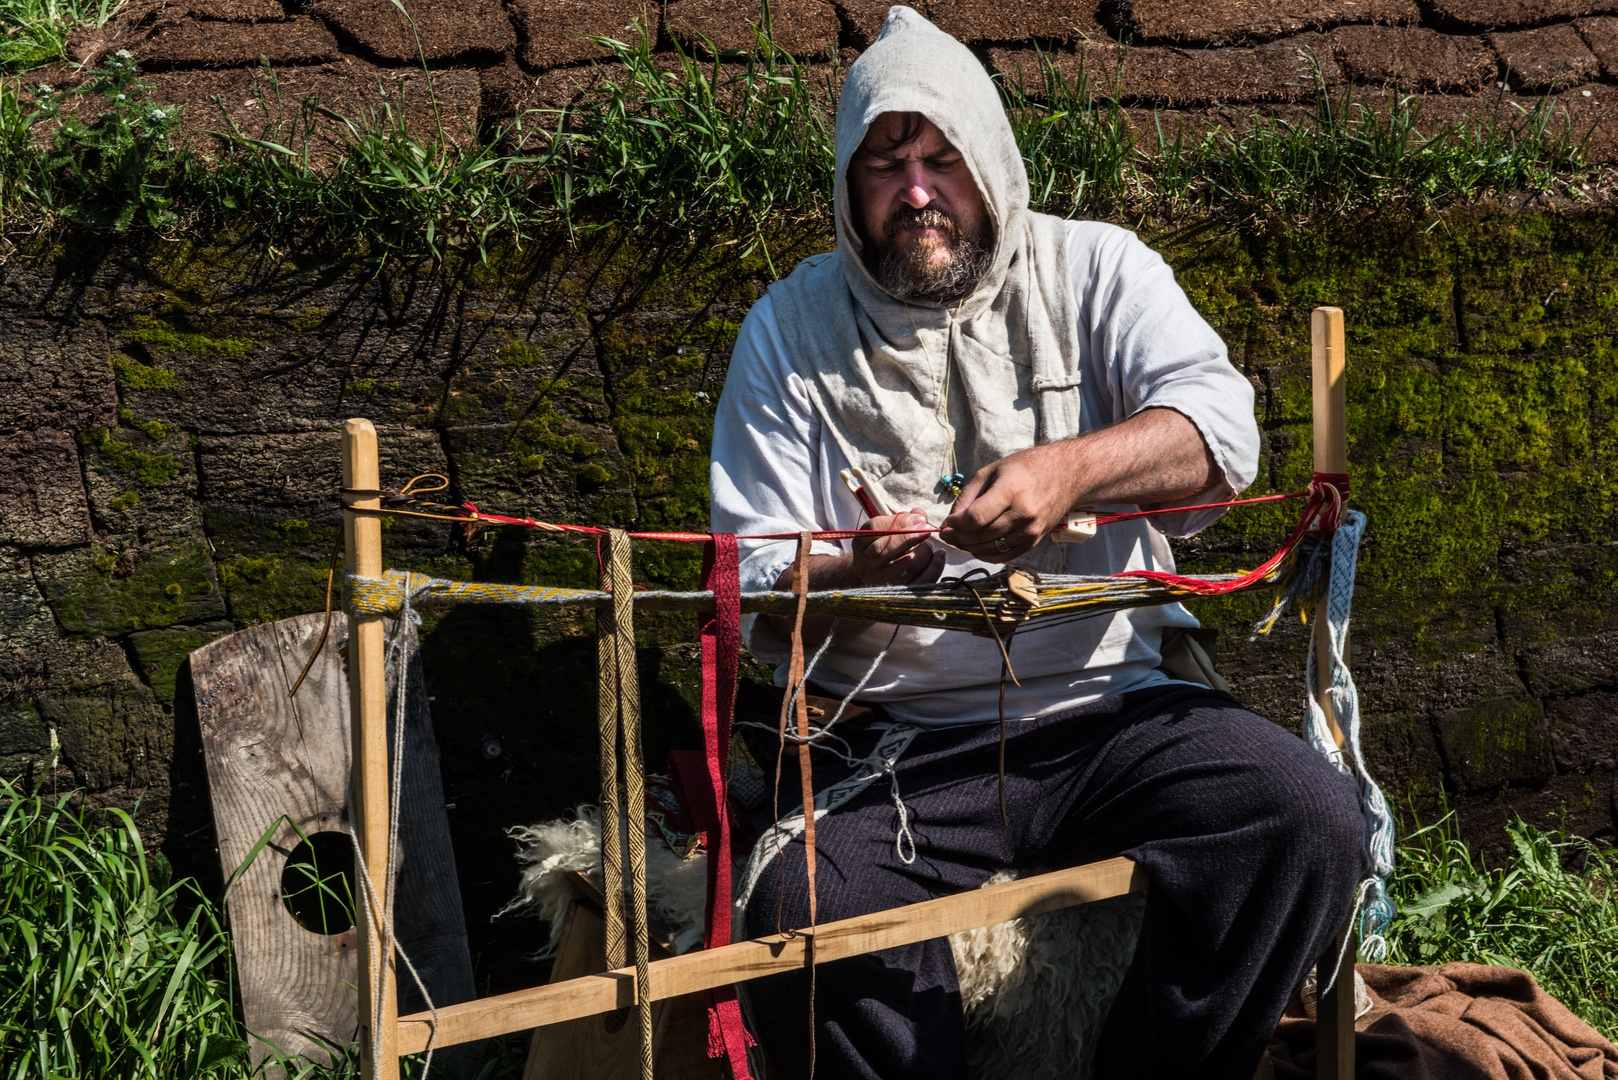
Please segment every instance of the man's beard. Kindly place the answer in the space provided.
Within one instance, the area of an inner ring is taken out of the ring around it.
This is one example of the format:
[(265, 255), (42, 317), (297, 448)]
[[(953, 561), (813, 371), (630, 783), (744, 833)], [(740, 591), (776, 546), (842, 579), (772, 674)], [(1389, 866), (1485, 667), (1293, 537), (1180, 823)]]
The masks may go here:
[[(866, 243), (865, 265), (881, 287), (897, 299), (932, 304), (951, 303), (970, 294), (989, 268), (993, 255), (990, 235), (968, 236), (963, 232), (954, 216), (936, 207), (915, 208), (903, 204), (884, 222), (882, 238)], [(942, 230), (943, 236), (926, 236), (902, 243), (895, 240), (901, 230), (915, 225)], [(949, 252), (943, 261), (934, 261), (940, 248)]]

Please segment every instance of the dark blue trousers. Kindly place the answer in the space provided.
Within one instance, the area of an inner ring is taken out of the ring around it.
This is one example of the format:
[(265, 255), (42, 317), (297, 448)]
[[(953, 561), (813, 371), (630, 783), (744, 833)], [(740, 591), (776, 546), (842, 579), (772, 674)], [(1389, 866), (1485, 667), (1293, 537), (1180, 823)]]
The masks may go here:
[[(918, 857), (908, 866), (895, 853), (896, 812), (886, 777), (817, 822), (817, 919), (823, 923), (975, 888), (1001, 868), (1052, 868), (1126, 854), (1147, 869), (1151, 881), (1139, 946), (1096, 1045), (1097, 1078), (1158, 1077), (1250, 1080), (1288, 999), (1339, 928), (1368, 863), (1355, 786), (1298, 738), (1217, 691), (1177, 684), (1117, 695), (1060, 717), (1007, 724), (1005, 783), (1009, 828), (1001, 823), (997, 785), (999, 730), (994, 724), (923, 731), (897, 765), (899, 786), (910, 813)], [(815, 984), (816, 1074), (828, 1080), (965, 1080), (964, 1022), (953, 958), (946, 938), (822, 965)], [(781, 1080), (807, 1076), (809, 979), (796, 971), (748, 984), (756, 1032)], [(746, 908), (747, 931), (759, 935), (790, 927), (809, 922), (802, 839), (766, 869)], [(817, 790), (849, 773), (839, 759), (817, 751), (813, 758)], [(798, 806), (799, 778), (789, 766), (780, 789), (781, 809)], [(873, 732), (849, 740), (861, 757), (876, 743)]]

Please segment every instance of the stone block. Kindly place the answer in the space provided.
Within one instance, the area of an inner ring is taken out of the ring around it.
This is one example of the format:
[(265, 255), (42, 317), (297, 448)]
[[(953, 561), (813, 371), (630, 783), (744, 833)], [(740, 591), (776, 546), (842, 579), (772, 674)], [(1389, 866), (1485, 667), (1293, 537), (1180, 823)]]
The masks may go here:
[(1554, 699), (1544, 703), (1552, 751), (1557, 768), (1562, 771), (1618, 768), (1618, 691), (1600, 690), (1571, 697)]
[(1618, 17), (1600, 17), (1579, 20), (1575, 25), (1584, 41), (1598, 60), (1602, 75), (1608, 79), (1618, 79)]
[(193, 629), (170, 629), (143, 631), (131, 634), (128, 639), (136, 671), (151, 688), (158, 701), (171, 708), (175, 703), (176, 681), (180, 668), (194, 649), (233, 631), (229, 623), (220, 623)]
[(278, 23), (288, 18), (285, 8), (278, 0), (203, 0), (172, 2), (165, 0), (135, 0), (123, 5), (102, 25), (83, 25), (69, 33), (64, 50), (77, 66), (87, 68), (95, 66), (108, 54), (122, 48), (128, 49), (143, 61), (148, 57), (133, 44), (143, 42), (155, 24), (181, 22), (208, 22), (216, 29), (233, 24)]
[(0, 547), (0, 649), (34, 645), (55, 639), (58, 635), (56, 623), (34, 578), (29, 558), (14, 548)]
[[(706, 50), (708, 43), (720, 50), (760, 51), (756, 30), (762, 20), (762, 6), (755, 0), (673, 0), (667, 6), (664, 17), (668, 33), (688, 47)], [(824, 0), (774, 0), (769, 6), (773, 41), (778, 48), (796, 57), (810, 58), (830, 55), (837, 46), (838, 22), (836, 10)]]
[(150, 432), (128, 428), (100, 429), (83, 435), (84, 480), (101, 527), (117, 534), (148, 538), (190, 533), (201, 525), (196, 471), (190, 435), (156, 426)]
[(322, 23), (306, 16), (297, 16), (283, 22), (250, 24), (201, 22), (181, 15), (167, 14), (115, 43), (135, 54), (143, 70), (207, 67), (234, 67), (256, 65), (266, 60), (275, 65), (321, 63), (340, 59), (338, 42)]
[(477, 351), (463, 362), (449, 379), (441, 416), (448, 425), (458, 427), (496, 423), (515, 423), (535, 414), (558, 410), (586, 423), (599, 423), (609, 416), (604, 380), (596, 366), (595, 341), (576, 317), (546, 314), (539, 315), (528, 325), (508, 326), (493, 342), (504, 342), (495, 348)]
[(32, 558), (38, 582), (60, 625), (70, 633), (119, 637), (139, 630), (220, 620), (226, 613), (215, 570), (200, 534), (138, 540), (132, 537), (109, 537), (96, 544), (59, 553), (36, 553)]
[(1349, 23), (1375, 23), (1391, 25), (1412, 25), (1420, 22), (1420, 11), (1414, 0), (1209, 0), (1193, 5), (1176, 0), (1120, 0), (1116, 22), (1120, 37), (1147, 44), (1197, 44), (1215, 46), (1246, 44), (1278, 38), (1306, 30), (1316, 30)]
[(1428, 0), (1431, 24), (1443, 29), (1488, 30), (1535, 26), (1549, 22), (1599, 14), (1618, 14), (1618, 3), (1613, 0), (1514, 0), (1508, 3), (1500, 0)]
[(1574, 87), (1558, 95), (1556, 101), (1557, 116), (1553, 117), (1554, 130), (1561, 128), (1564, 121), (1574, 140), (1583, 140), (1591, 163), (1606, 164), (1618, 162), (1618, 87), (1605, 83), (1588, 83), (1579, 87)]
[(306, 8), (309, 14), (324, 21), (350, 47), (385, 65), (433, 64), (476, 57), (492, 58), (515, 48), (517, 41), (511, 21), (498, 0), (415, 0), (405, 5), (409, 18), (389, 0), (318, 0)]
[(28, 668), (47, 684), (35, 703), (42, 718), (57, 730), (63, 764), (71, 770), (76, 780), (94, 791), (118, 785), (146, 785), (161, 782), (167, 773), (172, 745), (172, 722), (166, 718), (150, 689), (134, 675), (123, 650), (115, 642), (97, 641), (59, 641), (31, 654), (0, 657), (0, 670)]
[(0, 779), (14, 779), (49, 769), (54, 755), (50, 730), (32, 701), (0, 701)]
[[(480, 93), (477, 71), (436, 69), (424, 75), (419, 67), (377, 67), (351, 55), (331, 64), (275, 67), (273, 84), (260, 67), (159, 72), (150, 76), (152, 99), (160, 104), (188, 104), (179, 126), (195, 148), (212, 154), (222, 150), (218, 139), (207, 132), (238, 128), (245, 136), (288, 144), (301, 154), (305, 132), (297, 120), (300, 103), (315, 96), (326, 109), (363, 126), (389, 117), (416, 139), (429, 143), (443, 140), (464, 148), (476, 139)], [(350, 136), (346, 125), (321, 113), (308, 133), (308, 154), (313, 164), (325, 164), (345, 154)], [(429, 77), (438, 106), (436, 114), (427, 91)], [(217, 111), (222, 105), (228, 121)]]
[(46, 430), (16, 431), (0, 446), (10, 465), (0, 476), (0, 542), (39, 547), (63, 547), (88, 541), (90, 520), (74, 437), (67, 432)]
[(543, 521), (600, 524), (634, 519), (634, 503), (628, 469), (611, 427), (587, 424), (566, 416), (553, 415), (536, 422), (449, 429), (444, 439), (463, 497), (486, 509), (512, 516), (531, 516)]
[[(1618, 578), (1618, 539), (1604, 542), (1556, 545), (1529, 551), (1503, 554), (1500, 563), (1504, 588), (1498, 591), (1500, 602), (1498, 621), (1506, 640), (1517, 643), (1551, 640), (1562, 637), (1618, 630), (1618, 590), (1610, 587)], [(1604, 95), (1592, 98), (1611, 119), (1618, 119), (1618, 91), (1604, 87)]]
[(114, 423), (118, 404), (105, 336), (85, 326), (68, 326), (53, 320), (23, 317), (8, 319), (4, 333), (0, 335), (0, 412), (9, 430), (77, 430)]
[(1600, 66), (1595, 55), (1586, 45), (1577, 30), (1572, 25), (1556, 25), (1538, 29), (1489, 34), (1487, 40), (1498, 56), (1508, 83), (1516, 91), (1533, 91), (1561, 89), (1585, 83), (1599, 74)]
[(1543, 712), (1539, 700), (1521, 697), (1497, 697), (1437, 717), (1438, 735), (1452, 781), (1461, 791), (1475, 792), (1512, 784), (1539, 784), (1554, 772)]
[[(141, 421), (222, 433), (337, 429), (347, 416), (368, 415), (383, 423), (396, 416), (430, 422), (443, 393), (442, 371), (453, 368), (480, 339), (480, 326), (432, 322), (440, 294), (432, 285), (383, 302), (397, 305), (384, 319), (331, 317), (329, 310), (378, 300), (385, 287), (359, 266), (350, 276), (321, 279), (298, 297), (300, 311), (259, 308), (236, 275), (249, 272), (229, 258), (213, 259), (214, 251), (192, 253), (163, 270), (216, 297), (219, 306), (191, 321), (180, 315), (135, 320), (121, 330), (121, 343), (133, 360), (120, 373), (125, 403)], [(475, 73), (467, 72), (475, 99)], [(149, 274), (147, 267), (135, 267), (132, 273)]]
[(660, 5), (643, 3), (639, 0), (510, 0), (509, 9), (520, 33), (519, 59), (527, 66), (543, 69), (609, 58), (613, 52), (593, 42), (591, 38), (606, 38), (633, 44), (643, 35), (655, 44), (659, 33)]
[[(1101, 98), (1115, 93), (1131, 102), (1181, 106), (1215, 103), (1310, 101), (1315, 91), (1303, 53), (1312, 53), (1320, 64), (1322, 77), (1329, 86), (1341, 82), (1340, 72), (1325, 39), (1316, 34), (1306, 34), (1252, 48), (1210, 49), (1183, 49), (1160, 47), (1122, 48), (1104, 43), (1081, 43), (1070, 49), (1054, 49), (1043, 54), (1065, 79), (1075, 82), (1082, 70), (1092, 93)], [(1039, 88), (1043, 61), (1034, 49), (991, 49), (991, 64), (1010, 75), (1020, 73), (1030, 91)]]
[[(294, 433), (199, 436), (198, 445), (202, 496), (211, 510), (236, 514), (262, 521), (302, 520), (327, 524), (340, 524), (341, 432), (337, 429)], [(379, 424), (378, 441), (381, 478), (385, 486), (400, 487), (414, 475), (430, 472), (447, 473), (450, 465), (436, 433)]]
[(1053, 41), (1106, 40), (1109, 36), (1097, 17), (1101, 0), (932, 0), (927, 15), (941, 29), (967, 43), (998, 41), (1008, 42), (1041, 39)]
[(886, 0), (835, 0), (836, 9), (843, 23), (852, 29), (854, 42), (860, 48), (868, 47), (878, 37), (892, 5)]
[(1582, 637), (1561, 639), (1531, 644), (1517, 651), (1517, 662), (1530, 693), (1543, 697), (1582, 693), (1590, 690), (1618, 688), (1618, 631)]
[(1474, 858), (1493, 866), (1502, 866), (1519, 858), (1506, 829), (1518, 819), (1543, 830), (1565, 830), (1572, 835), (1595, 838), (1611, 844), (1618, 819), (1618, 778), (1610, 769), (1591, 772), (1559, 774), (1539, 787), (1505, 789), (1485, 799), (1463, 800), (1451, 805), (1457, 812), (1457, 828)]
[(1336, 30), (1331, 35), (1336, 57), (1346, 78), (1360, 84), (1393, 84), (1396, 88), (1432, 92), (1468, 92), (1481, 89), (1496, 75), (1496, 57), (1482, 38), (1444, 34), (1422, 27), (1350, 26)]

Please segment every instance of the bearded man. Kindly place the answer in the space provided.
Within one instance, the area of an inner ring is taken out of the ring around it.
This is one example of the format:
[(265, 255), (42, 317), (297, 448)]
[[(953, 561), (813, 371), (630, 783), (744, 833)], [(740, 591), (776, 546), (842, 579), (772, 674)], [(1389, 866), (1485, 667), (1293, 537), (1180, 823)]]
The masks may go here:
[[(1230, 499), (1254, 478), (1259, 447), (1251, 389), (1159, 257), (1124, 229), (1031, 213), (1025, 169), (993, 84), (970, 52), (908, 8), (892, 8), (880, 38), (849, 70), (836, 120), (835, 252), (809, 258), (751, 309), (738, 337), (718, 413), (712, 465), (712, 528), (740, 534), (941, 526), (935, 538), (888, 535), (814, 547), (806, 568), (812, 590), (925, 582), (1008, 563), (1086, 575), (1175, 567), (1165, 535), (1190, 535), (1219, 516), (1205, 509), (1110, 525), (1082, 546), (1044, 540), (1075, 507), (1191, 506)], [(1251, 1078), (1283, 1006), (1339, 927), (1367, 863), (1355, 786), (1298, 739), (1214, 689), (1178, 680), (1161, 669), (1164, 633), (1198, 625), (1175, 604), (1019, 631), (1011, 654), (1018, 682), (1002, 684), (1000, 652), (991, 639), (925, 628), (841, 625), (812, 672), (819, 693), (855, 696), (866, 726), (813, 759), (818, 792), (836, 791), (817, 823), (818, 920), (831, 921), (977, 887), (1000, 868), (1053, 868), (1127, 854), (1151, 875), (1139, 945), (1095, 1047), (1095, 1076)], [(950, 946), (943, 938), (824, 965), (814, 986), (815, 1068), (825, 1077), (946, 1080), (967, 1076), (963, 1016)], [(809, 923), (803, 838), (760, 842), (738, 899), (750, 935)], [(809, 1070), (810, 980), (797, 972), (746, 984), (750, 1018), (778, 1076), (801, 1077)], [(743, 542), (743, 589), (791, 588), (793, 543)], [(904, 511), (867, 518), (838, 476), (853, 465), (875, 478)], [(751, 651), (769, 663), (788, 659), (786, 628), (767, 618), (745, 626)], [(779, 791), (781, 807), (798, 804), (796, 777)], [(1002, 692), (1005, 823), (1000, 798)]]

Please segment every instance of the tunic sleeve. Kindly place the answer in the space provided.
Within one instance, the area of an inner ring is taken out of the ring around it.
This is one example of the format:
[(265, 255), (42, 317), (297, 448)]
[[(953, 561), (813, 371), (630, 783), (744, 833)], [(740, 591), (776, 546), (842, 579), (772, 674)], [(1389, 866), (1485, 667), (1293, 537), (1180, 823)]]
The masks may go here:
[[(1082, 320), (1089, 339), (1090, 377), (1108, 415), (1097, 419), (1113, 424), (1148, 408), (1171, 408), (1193, 422), (1213, 456), (1220, 477), (1210, 488), (1167, 505), (1186, 506), (1232, 499), (1252, 483), (1257, 471), (1260, 443), (1251, 384), (1230, 362), (1224, 342), (1193, 307), (1165, 261), (1129, 231), (1092, 222), (1070, 225), (1070, 260)], [(1192, 536), (1225, 513), (1217, 509), (1165, 515), (1152, 519), (1158, 529), (1171, 536)]]

